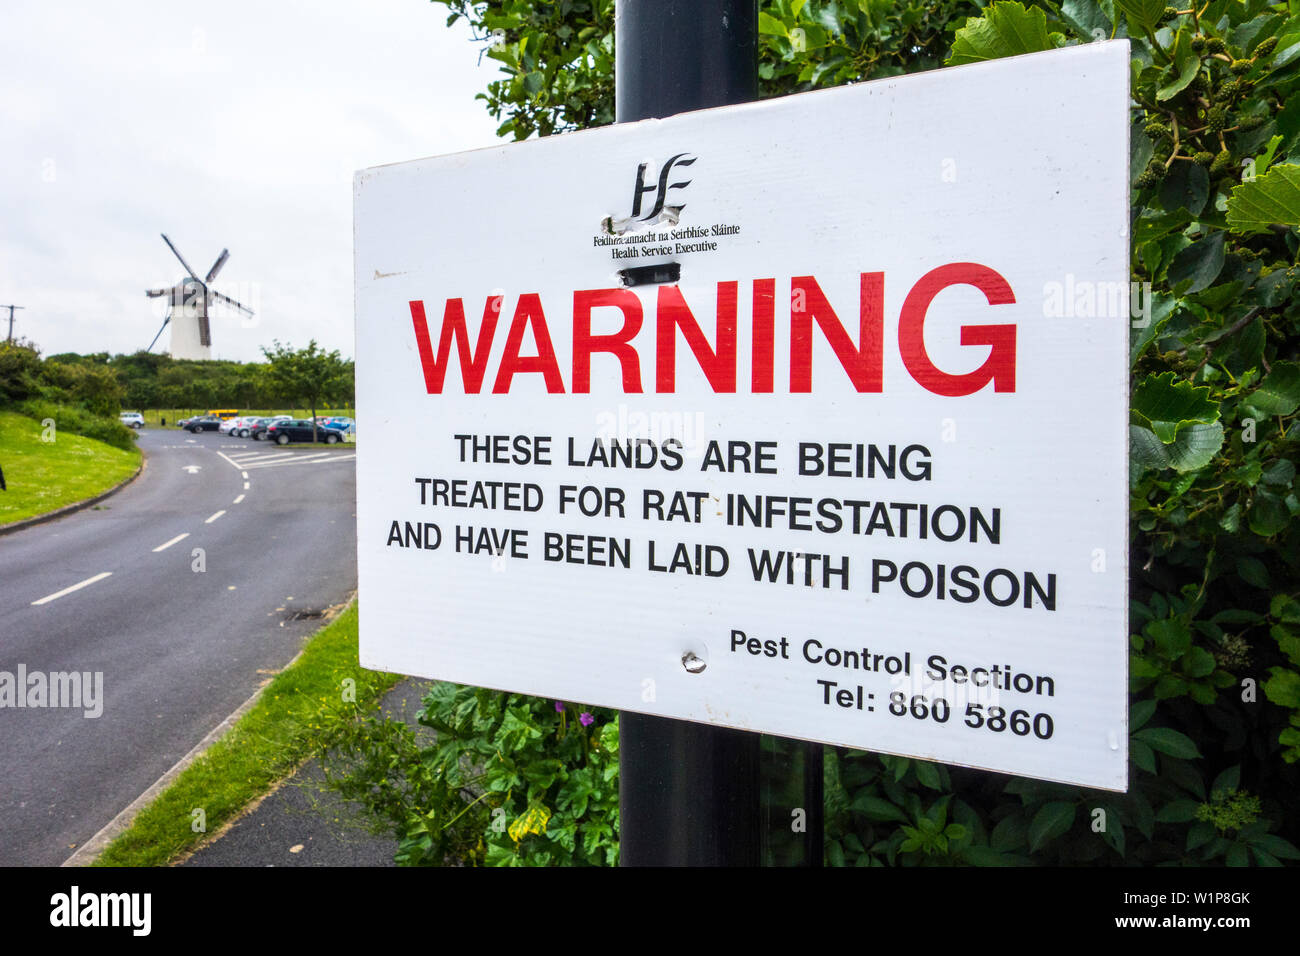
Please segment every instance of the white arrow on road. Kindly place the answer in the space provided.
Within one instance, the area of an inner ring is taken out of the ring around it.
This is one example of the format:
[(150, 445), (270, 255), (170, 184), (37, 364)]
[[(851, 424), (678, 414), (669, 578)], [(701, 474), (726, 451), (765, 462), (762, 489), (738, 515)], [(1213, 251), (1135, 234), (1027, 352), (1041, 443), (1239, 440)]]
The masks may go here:
[(190, 474), (194, 474), (201, 469), (202, 466), (194, 465), (189, 465), (183, 466), (183, 470), (187, 471)]

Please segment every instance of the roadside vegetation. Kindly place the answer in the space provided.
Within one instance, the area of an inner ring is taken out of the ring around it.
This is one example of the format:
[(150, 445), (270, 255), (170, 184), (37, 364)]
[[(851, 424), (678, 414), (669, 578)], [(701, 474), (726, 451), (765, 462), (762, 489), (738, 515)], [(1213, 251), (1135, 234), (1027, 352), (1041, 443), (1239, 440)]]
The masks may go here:
[[(0, 493), (0, 526), (44, 514), (103, 493), (132, 475), (140, 467), (141, 457), (137, 450), (116, 448), (98, 441), (42, 424), (40, 420), (13, 411), (0, 411), (0, 466), (8, 489)], [(50, 418), (62, 417), (55, 409)]]
[(361, 669), (358, 660), (357, 607), (355, 603), (309, 639), (300, 656), (269, 682), (252, 708), (239, 719), (235, 726), (186, 769), (103, 851), (94, 866), (161, 866), (196, 847), (320, 750), (324, 740), (375, 706), (385, 692), (400, 678), (395, 675)]

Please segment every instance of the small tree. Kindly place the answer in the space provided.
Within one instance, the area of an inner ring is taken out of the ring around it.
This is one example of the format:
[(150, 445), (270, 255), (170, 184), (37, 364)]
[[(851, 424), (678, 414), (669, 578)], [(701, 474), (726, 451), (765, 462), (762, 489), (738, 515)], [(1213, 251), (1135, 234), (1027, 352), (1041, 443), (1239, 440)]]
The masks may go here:
[(345, 378), (349, 364), (342, 359), (338, 351), (324, 352), (313, 339), (306, 348), (296, 350), (274, 341), (272, 349), (262, 349), (269, 363), (266, 373), (271, 386), (286, 396), (303, 401), (311, 411), (314, 441), (318, 440), (318, 428), (316, 424), (316, 412), (321, 400), (329, 396), (339, 388)]

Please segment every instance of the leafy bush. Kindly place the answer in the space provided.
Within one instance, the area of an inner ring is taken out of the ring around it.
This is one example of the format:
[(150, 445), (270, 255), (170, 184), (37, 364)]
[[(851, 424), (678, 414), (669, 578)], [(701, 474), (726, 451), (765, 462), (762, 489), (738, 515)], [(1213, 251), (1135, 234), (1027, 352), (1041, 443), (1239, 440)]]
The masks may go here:
[[(826, 775), (826, 858), (831, 864), (1275, 864), (1300, 858), (1300, 544), (1295, 459), (1300, 430), (1300, 308), (1293, 295), (1300, 271), (1300, 16), (1284, 2), (1217, 0), (1185, 10), (1149, 0), (1042, 0), (1036, 3), (885, 0), (762, 0), (760, 78), (767, 95), (933, 68), (944, 48), (952, 65), (1125, 36), (1132, 43), (1132, 274), (1146, 307), (1131, 346), (1131, 618), (1130, 791), (1117, 794), (828, 747)], [(612, 119), (612, 17), (608, 2), (541, 4), (525, 0), (438, 0), (487, 35), (507, 77), (489, 86), (486, 105), (514, 138), (603, 123)], [(517, 697), (464, 690), (430, 695), (429, 721), (445, 723), (444, 751), (404, 753), (409, 773), (432, 773), (469, 802), (508, 792), (511, 821), (528, 821), (529, 806), (555, 806), (551, 788), (581, 767), (543, 723), (537, 707)], [(613, 722), (600, 732), (601, 798), (594, 817), (565, 819), (561, 833), (612, 820)], [(464, 791), (462, 761), (496, 765), (507, 790)], [(553, 838), (549, 822), (536, 861), (568, 861), (569, 843)], [(517, 861), (505, 843), (486, 862)], [(434, 817), (441, 822), (453, 806), (447, 789)]]
[(428, 692), (417, 720), (437, 733), (430, 745), (403, 723), (376, 718), (336, 726), (329, 741), (330, 750), (323, 762), (327, 780), (344, 795), (360, 802), (391, 826), (402, 839), (396, 859), (403, 865), (442, 865), (448, 862), (475, 865), (613, 865), (617, 860), (618, 796), (618, 740), (616, 715), (606, 710), (585, 710), (558, 702), (439, 682)]
[(127, 450), (134, 448), (137, 436), (134, 430), (122, 424), (117, 418), (98, 415), (76, 406), (64, 405), (42, 399), (33, 399), (17, 404), (16, 410), (39, 421), (54, 420), (56, 429), (98, 440), (115, 447)]
[(25, 400), (38, 392), (42, 363), (38, 352), (33, 348), (22, 343), (0, 342), (0, 407)]

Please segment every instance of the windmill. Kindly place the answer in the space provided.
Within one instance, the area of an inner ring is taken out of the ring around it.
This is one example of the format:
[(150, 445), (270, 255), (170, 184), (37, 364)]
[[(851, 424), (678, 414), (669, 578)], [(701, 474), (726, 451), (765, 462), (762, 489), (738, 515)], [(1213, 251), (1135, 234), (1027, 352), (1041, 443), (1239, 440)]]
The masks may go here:
[(198, 277), (166, 235), (162, 233), (162, 238), (189, 275), (172, 287), (145, 291), (150, 298), (170, 296), (170, 308), (162, 326), (146, 351), (150, 351), (170, 321), (172, 326), (170, 354), (175, 358), (198, 359), (210, 359), (211, 335), (209, 320), (209, 308), (214, 300), (227, 304), (251, 316), (254, 312), (233, 299), (213, 290), (209, 286), (229, 257), (228, 250), (224, 248), (203, 280)]

